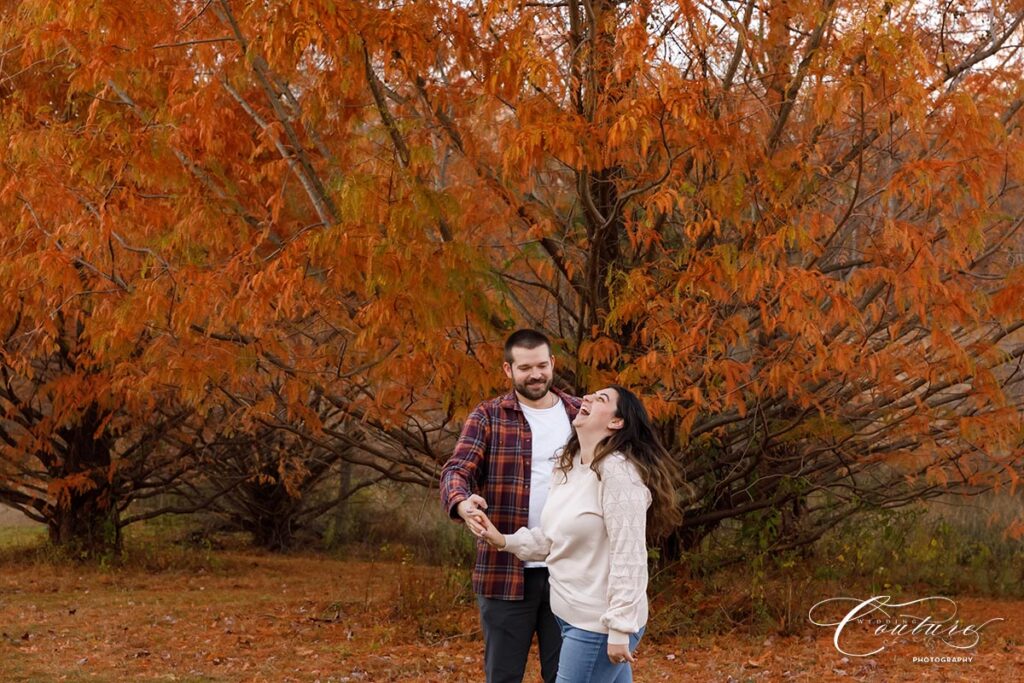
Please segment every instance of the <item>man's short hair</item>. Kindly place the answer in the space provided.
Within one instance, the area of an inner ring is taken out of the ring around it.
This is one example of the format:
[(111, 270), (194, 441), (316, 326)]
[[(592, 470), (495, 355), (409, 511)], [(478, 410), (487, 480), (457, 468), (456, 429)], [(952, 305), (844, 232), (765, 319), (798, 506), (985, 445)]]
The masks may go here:
[(549, 339), (542, 333), (532, 329), (521, 329), (512, 333), (506, 340), (504, 347), (504, 358), (506, 362), (513, 363), (512, 350), (515, 347), (529, 349), (533, 349), (545, 344), (550, 352), (551, 346)]

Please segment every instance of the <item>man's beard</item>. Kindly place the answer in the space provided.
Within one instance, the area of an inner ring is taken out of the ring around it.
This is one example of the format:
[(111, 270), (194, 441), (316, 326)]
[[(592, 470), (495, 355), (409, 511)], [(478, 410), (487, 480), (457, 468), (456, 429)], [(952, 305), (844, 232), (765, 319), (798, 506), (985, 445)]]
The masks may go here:
[(515, 390), (520, 394), (530, 400), (537, 400), (543, 397), (547, 394), (553, 383), (553, 378), (546, 381), (542, 381), (536, 384), (514, 383)]

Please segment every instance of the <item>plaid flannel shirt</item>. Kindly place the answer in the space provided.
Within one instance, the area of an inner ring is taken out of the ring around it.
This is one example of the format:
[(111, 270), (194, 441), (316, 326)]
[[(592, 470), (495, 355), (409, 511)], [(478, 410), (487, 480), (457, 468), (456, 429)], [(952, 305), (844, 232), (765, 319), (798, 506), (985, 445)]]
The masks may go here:
[[(468, 416), (453, 454), (441, 471), (440, 492), (442, 503), (452, 518), (461, 521), (455, 506), (475, 492), (488, 502), (487, 514), (497, 529), (503, 533), (512, 533), (528, 524), (532, 452), (532, 434), (515, 392), (483, 402)], [(510, 600), (522, 600), (524, 596), (523, 562), (510, 553), (493, 549), (478, 538), (476, 560), (472, 577), (474, 591), (483, 597)], [(581, 400), (553, 388), (554, 393), (560, 398), (571, 422), (577, 416)]]

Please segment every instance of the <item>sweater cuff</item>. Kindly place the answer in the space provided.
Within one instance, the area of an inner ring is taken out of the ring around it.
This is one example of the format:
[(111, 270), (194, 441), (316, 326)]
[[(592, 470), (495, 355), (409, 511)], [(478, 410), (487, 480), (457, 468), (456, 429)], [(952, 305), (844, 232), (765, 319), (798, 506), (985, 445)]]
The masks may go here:
[(627, 645), (628, 647), (630, 633), (609, 629), (608, 636), (608, 645)]
[(517, 545), (515, 535), (513, 534), (502, 534), (506, 545), (498, 550), (511, 553), (514, 555), (519, 548), (519, 545)]

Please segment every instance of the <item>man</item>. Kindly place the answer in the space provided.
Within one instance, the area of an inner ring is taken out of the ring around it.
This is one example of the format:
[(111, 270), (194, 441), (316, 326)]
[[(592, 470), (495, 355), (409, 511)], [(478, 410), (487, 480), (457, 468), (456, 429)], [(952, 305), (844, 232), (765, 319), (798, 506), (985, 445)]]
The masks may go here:
[[(452, 456), (443, 468), (440, 485), (442, 501), (451, 518), (464, 521), (474, 533), (484, 531), (474, 513), (483, 509), (500, 532), (511, 533), (523, 526), (538, 527), (551, 479), (556, 451), (566, 444), (571, 434), (571, 422), (579, 411), (580, 400), (552, 387), (554, 362), (548, 338), (537, 331), (527, 329), (515, 331), (505, 342), (503, 368), (513, 387), (511, 393), (480, 403), (466, 420)], [(485, 643), (485, 666), (487, 683), (519, 683), (523, 677), (532, 637), (537, 633), (542, 677), (546, 683), (555, 682), (562, 635), (549, 605), (547, 569), (543, 563), (523, 563), (511, 554), (495, 550), (478, 540), (473, 583), (479, 605)]]

